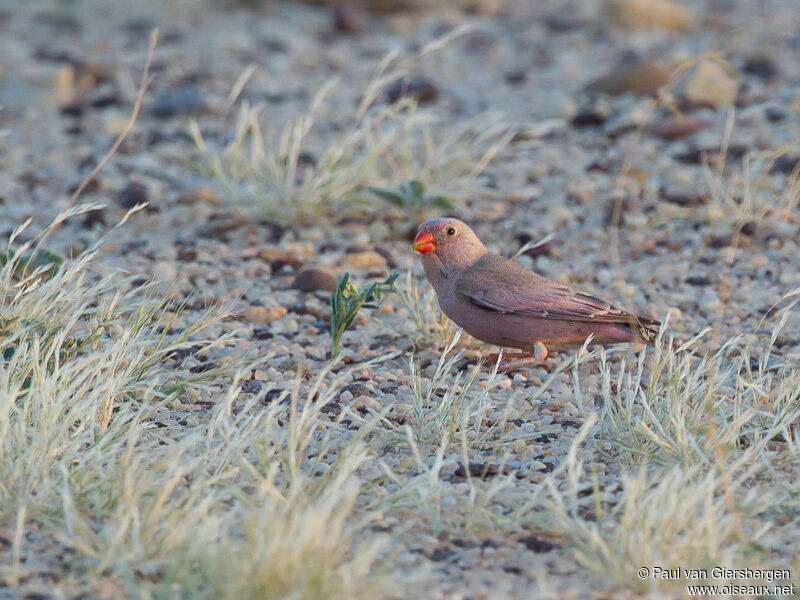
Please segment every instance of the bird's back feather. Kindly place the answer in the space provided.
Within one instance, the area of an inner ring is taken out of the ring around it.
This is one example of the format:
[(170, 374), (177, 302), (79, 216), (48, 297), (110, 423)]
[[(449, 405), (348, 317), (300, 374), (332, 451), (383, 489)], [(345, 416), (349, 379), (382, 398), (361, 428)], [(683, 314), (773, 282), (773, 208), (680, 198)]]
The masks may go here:
[(462, 272), (455, 284), (456, 293), (464, 299), (486, 310), (516, 315), (576, 322), (589, 322), (628, 326), (646, 342), (652, 342), (661, 325), (658, 321), (625, 312), (598, 298), (572, 289), (549, 280), (502, 256), (488, 253)]

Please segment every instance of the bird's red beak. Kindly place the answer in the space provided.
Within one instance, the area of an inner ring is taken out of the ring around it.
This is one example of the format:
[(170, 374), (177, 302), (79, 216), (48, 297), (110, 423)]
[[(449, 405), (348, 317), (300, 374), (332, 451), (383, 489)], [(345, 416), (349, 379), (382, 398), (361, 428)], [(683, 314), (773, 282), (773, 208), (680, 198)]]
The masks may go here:
[(413, 246), (413, 251), (423, 254), (431, 253), (436, 251), (436, 246), (434, 236), (426, 231), (420, 231), (417, 235), (414, 241)]

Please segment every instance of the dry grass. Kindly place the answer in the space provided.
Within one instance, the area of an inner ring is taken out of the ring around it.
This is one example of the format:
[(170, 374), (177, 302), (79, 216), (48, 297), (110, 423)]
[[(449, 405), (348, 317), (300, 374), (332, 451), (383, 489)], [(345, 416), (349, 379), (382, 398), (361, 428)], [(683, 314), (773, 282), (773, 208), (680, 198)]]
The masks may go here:
[[(552, 519), (552, 527), (568, 539), (580, 564), (639, 593), (680, 584), (637, 577), (637, 569), (644, 566), (710, 568), (714, 566), (755, 564), (786, 568), (785, 563), (770, 558), (770, 546), (763, 534), (770, 531), (772, 540), (786, 539), (797, 525), (797, 495), (792, 483), (800, 460), (800, 395), (797, 362), (774, 360), (769, 350), (788, 313), (783, 312), (769, 342), (758, 348), (734, 338), (714, 353), (701, 347), (706, 332), (681, 345), (661, 339), (654, 350), (629, 366), (624, 358), (614, 366), (601, 351), (603, 409), (598, 418), (593, 412), (562, 467), (565, 476), (548, 478), (548, 500), (535, 513), (540, 522)], [(623, 466), (619, 484), (607, 487), (596, 469), (603, 464)]]
[[(189, 497), (206, 498), (211, 491), (217, 496), (212, 506), (198, 513), (203, 520), (199, 528), (202, 543), (198, 544), (198, 531), (189, 527), (179, 539), (179, 563), (171, 557), (169, 566), (191, 569), (182, 575), (181, 590), (192, 590), (192, 597), (221, 598), (299, 597), (304, 598), (368, 598), (380, 593), (383, 583), (372, 567), (382, 545), (380, 537), (362, 541), (356, 534), (371, 523), (368, 512), (355, 522), (351, 515), (362, 488), (356, 472), (368, 455), (360, 436), (342, 438), (333, 433), (345, 426), (327, 420), (319, 410), (331, 400), (330, 392), (319, 388), (327, 373), (323, 371), (306, 393), (301, 392), (299, 381), (294, 390), (264, 410), (261, 397), (255, 396), (234, 412), (237, 393), (233, 387), (224, 403), (216, 409), (203, 433), (201, 452), (192, 454), (203, 457), (198, 474), (200, 485)], [(184, 511), (179, 504), (172, 506), (179, 515)], [(339, 388), (335, 379), (330, 390)]]
[[(459, 356), (453, 352), (458, 336), (445, 348), (438, 361), (423, 374), (412, 358), (413, 410), (404, 429), (395, 429), (394, 443), (410, 448), (414, 464), (413, 475), (392, 473), (399, 489), (385, 500), (392, 511), (422, 513), (432, 530), (471, 536), (487, 532), (517, 533), (531, 527), (566, 542), (565, 550), (582, 566), (616, 587), (647, 594), (685, 593), (685, 583), (638, 578), (639, 567), (710, 569), (718, 565), (757, 565), (763, 568), (788, 568), (785, 560), (771, 554), (789, 539), (800, 521), (800, 506), (795, 478), (800, 461), (800, 396), (797, 360), (777, 358), (771, 350), (794, 305), (788, 304), (774, 314), (774, 329), (768, 338), (732, 339), (715, 352), (703, 347), (709, 331), (681, 344), (663, 336), (652, 351), (613, 360), (604, 349), (562, 360), (540, 387), (527, 390), (530, 403), (546, 394), (553, 381), (572, 370), (574, 409), (585, 416), (585, 423), (562, 462), (534, 488), (521, 488), (510, 477), (499, 475), (486, 481), (470, 475), (469, 462), (486, 460), (480, 449), (492, 448), (492, 461), (501, 471), (517, 438), (504, 431), (502, 413), (513, 406), (512, 395), (497, 388), (494, 373), (479, 379), (477, 370), (453, 375)], [(599, 400), (581, 389), (580, 371), (588, 364), (601, 369), (602, 381)], [(441, 475), (459, 464), (464, 467), (468, 492), (455, 494), (453, 484)]]
[[(555, 529), (566, 537), (575, 558), (584, 568), (610, 579), (617, 585), (641, 593), (667, 588), (675, 592), (684, 591), (685, 582), (642, 578), (637, 573), (641, 567), (710, 569), (717, 565), (763, 564), (768, 555), (755, 542), (770, 526), (759, 518), (774, 500), (762, 490), (747, 488), (747, 472), (731, 482), (724, 476), (695, 467), (686, 469), (678, 466), (664, 469), (649, 469), (645, 466), (624, 474), (619, 481), (618, 493), (599, 492), (597, 475), (584, 482), (585, 464), (572, 452), (567, 462), (566, 481), (561, 488), (553, 479), (548, 480), (549, 510)], [(726, 493), (731, 489), (737, 494), (733, 513)], [(747, 524), (747, 535), (743, 536), (740, 518)], [(584, 493), (594, 488), (593, 495)]]
[(405, 312), (406, 320), (398, 329), (398, 333), (410, 340), (416, 348), (428, 345), (441, 349), (446, 347), (456, 334), (458, 328), (451, 320), (446, 317), (439, 307), (435, 291), (429, 284), (420, 282), (409, 272), (403, 283), (397, 287), (397, 293)]
[[(382, 585), (372, 566), (380, 540), (360, 541), (354, 534), (370, 522), (367, 514), (355, 525), (350, 515), (361, 490), (356, 472), (368, 454), (359, 436), (332, 436), (333, 431), (346, 428), (323, 417), (320, 411), (340, 384), (321, 389), (325, 371), (307, 391), (298, 385), (263, 409), (263, 394), (242, 400), (235, 374), (243, 365), (241, 357), (195, 375), (175, 353), (186, 349), (203, 354), (224, 347), (230, 336), (198, 337), (228, 315), (215, 307), (186, 321), (168, 301), (152, 296), (149, 286), (130, 288), (130, 281), (113, 274), (99, 278), (91, 272), (100, 243), (46, 279), (39, 269), (20, 278), (13, 258), (0, 271), (3, 300), (0, 375), (0, 515), (5, 524), (16, 523), (18, 545), (30, 524), (42, 528), (93, 560), (98, 573), (109, 569), (139, 597), (161, 597), (176, 586), (186, 598), (372, 598)], [(233, 377), (223, 400), (193, 423), (181, 414), (198, 394), (222, 385)], [(25, 567), (19, 563), (4, 567), (4, 579), (13, 584), (25, 575)], [(62, 219), (93, 207), (77, 207)], [(31, 244), (18, 247), (17, 258)]]
[[(770, 349), (793, 309), (791, 293), (773, 314), (774, 330), (769, 338), (732, 339), (713, 352), (704, 347), (705, 334), (681, 344), (662, 337), (652, 351), (614, 360), (602, 350), (563, 359), (539, 385), (528, 389), (523, 401), (533, 406), (571, 372), (574, 408), (586, 421), (565, 459), (534, 488), (521, 486), (501, 469), (529, 439), (507, 426), (516, 397), (499, 385), (503, 377), (475, 366), (459, 373), (458, 334), (451, 338), (436, 362), (423, 369), (413, 357), (408, 368), (412, 390), (404, 425), (382, 413), (363, 414), (346, 406), (335, 416), (321, 410), (335, 401), (349, 374), (332, 363), (312, 378), (298, 376), (292, 388), (267, 402), (265, 392), (249, 396), (239, 393), (237, 361), (195, 376), (174, 353), (191, 345), (198, 352), (211, 352), (227, 340), (197, 338), (226, 314), (212, 309), (186, 327), (177, 308), (122, 279), (92, 275), (95, 248), (46, 277), (36, 270), (23, 276), (11, 261), (0, 273), (4, 300), (1, 377), (2, 519), (22, 532), (33, 524), (64, 540), (103, 571), (112, 573), (139, 597), (164, 597), (173, 588), (192, 598), (366, 598), (386, 595), (388, 550), (404, 542), (369, 532), (370, 524), (388, 517), (423, 519), (433, 530), (470, 536), (489, 531), (516, 532), (535, 526), (565, 541), (568, 555), (616, 586), (650, 594), (676, 587), (636, 577), (638, 567), (768, 563), (772, 540), (784, 539), (799, 524), (800, 502), (794, 473), (800, 460), (798, 361), (776, 358)], [(209, 387), (220, 400), (193, 423), (181, 419), (178, 408)], [(581, 372), (588, 364), (601, 370), (601, 409), (581, 387)], [(485, 481), (473, 474), (469, 464), (488, 455), (499, 473)], [(443, 473), (463, 466), (465, 490), (458, 491)], [(6, 567), (4, 578), (12, 583), (25, 575), (23, 564)], [(405, 465), (390, 466), (391, 456), (408, 455)], [(620, 468), (622, 473), (608, 480), (602, 471)]]
[[(761, 351), (750, 344), (737, 344), (738, 339), (729, 340), (716, 352), (708, 353), (699, 345), (705, 336), (701, 335), (673, 349), (666, 345), (660, 346), (648, 357), (642, 355), (638, 364), (630, 367), (624, 361), (612, 373), (604, 358), (603, 413), (601, 422), (618, 447), (615, 457), (671, 464), (711, 466), (720, 459), (720, 448), (726, 449), (725, 454), (738, 449), (755, 447), (760, 450), (776, 436), (789, 440), (800, 419), (800, 397), (796, 388), (797, 365), (773, 356), (769, 347)], [(772, 334), (773, 343), (779, 333), (777, 328)]]
[[(730, 304), (730, 268), (741, 254), (742, 228), (746, 223), (759, 229), (796, 221), (800, 187), (797, 170), (786, 178), (769, 173), (778, 158), (797, 149), (796, 141), (774, 150), (746, 153), (737, 167), (725, 161), (737, 115), (729, 112), (718, 158), (703, 165), (709, 202), (693, 208), (666, 207), (650, 223), (657, 227), (661, 221), (689, 216), (732, 234), (732, 242), (723, 253), (717, 321), (689, 340), (677, 342), (666, 327), (653, 349), (633, 359), (617, 350), (596, 352), (603, 381), (597, 398), (599, 412), (574, 378), (574, 405), (587, 419), (564, 462), (546, 478), (546, 493), (540, 488), (503, 524), (530, 522), (566, 539), (568, 551), (581, 566), (621, 588), (655, 597), (686, 594), (686, 581), (665, 581), (637, 576), (639, 567), (708, 568), (718, 565), (743, 565), (791, 569), (796, 581), (797, 563), (788, 562), (787, 543), (797, 552), (795, 531), (800, 521), (796, 481), (800, 458), (800, 364), (792, 351), (775, 346), (797, 303), (798, 289), (774, 300), (774, 309), (751, 331), (726, 339), (718, 325), (738, 307)], [(638, 142), (638, 133), (631, 141), (628, 161)]]
[[(279, 131), (270, 130), (263, 125), (261, 116), (268, 105), (242, 102), (234, 121), (229, 143), (222, 147), (215, 147), (205, 140), (196, 121), (192, 124), (191, 134), (202, 155), (207, 171), (222, 184), (243, 208), (257, 206), (275, 221), (304, 223), (354, 201), (375, 203), (375, 198), (366, 191), (372, 186), (392, 186), (416, 178), (439, 193), (455, 198), (474, 191), (477, 177), (514, 136), (511, 128), (499, 118), (487, 115), (451, 126), (438, 123), (431, 112), (419, 108), (410, 97), (386, 105), (381, 98), (387, 85), (405, 75), (403, 69), (386, 70), (398, 58), (391, 54), (378, 66), (376, 75), (367, 85), (358, 105), (351, 114), (338, 117), (333, 129), (338, 132), (320, 139), (314, 135), (322, 119), (319, 114), (326, 99), (338, 82), (332, 79), (318, 91), (307, 112), (294, 118)], [(419, 56), (433, 51), (460, 33), (456, 32), (423, 48)], [(314, 161), (303, 160), (313, 137)], [(244, 85), (239, 80), (231, 96), (232, 102)], [(246, 80), (253, 72), (249, 71), (240, 78)]]
[(450, 441), (461, 442), (463, 446), (483, 447), (503, 425), (503, 419), (488, 428), (482, 425), (491, 392), (498, 384), (497, 363), (482, 386), (475, 386), (482, 367), (480, 363), (471, 368), (468, 373), (458, 372), (455, 376), (451, 375), (462, 356), (453, 352), (462, 334), (460, 329), (442, 352), (429, 381), (423, 383), (418, 357), (410, 357), (409, 365), (413, 386), (412, 398), (413, 414), (412, 424), (414, 443), (427, 445), (438, 444), (447, 445)]

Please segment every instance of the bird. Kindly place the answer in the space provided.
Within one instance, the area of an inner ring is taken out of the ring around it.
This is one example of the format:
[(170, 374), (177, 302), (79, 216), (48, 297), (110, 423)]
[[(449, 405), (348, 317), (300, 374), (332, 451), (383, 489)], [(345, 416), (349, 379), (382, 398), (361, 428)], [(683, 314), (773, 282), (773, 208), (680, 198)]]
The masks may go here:
[(459, 219), (447, 217), (427, 220), (420, 225), (412, 247), (419, 254), (426, 277), (435, 291), (440, 308), (448, 318), (478, 340), (501, 347), (523, 350), (513, 356), (509, 355), (499, 368), (506, 371), (546, 359), (549, 354), (580, 347), (591, 337), (589, 344), (645, 343), (652, 344), (661, 327), (659, 321), (623, 311), (600, 299), (547, 279), (512, 260), (490, 252), (468, 225)]

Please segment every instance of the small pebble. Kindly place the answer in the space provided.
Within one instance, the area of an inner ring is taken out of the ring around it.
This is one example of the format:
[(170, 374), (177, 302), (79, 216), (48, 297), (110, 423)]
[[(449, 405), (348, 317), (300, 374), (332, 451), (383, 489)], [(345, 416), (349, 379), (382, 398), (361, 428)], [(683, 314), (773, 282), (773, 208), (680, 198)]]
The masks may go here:
[(256, 323), (269, 323), (285, 316), (289, 313), (286, 307), (278, 307), (268, 308), (261, 306), (248, 306), (244, 312), (244, 319), (249, 322)]
[(156, 96), (152, 110), (155, 116), (165, 119), (178, 115), (192, 115), (206, 110), (207, 106), (203, 95), (199, 90), (192, 88), (179, 88), (162, 92)]
[(389, 85), (386, 91), (386, 100), (390, 105), (407, 96), (413, 97), (419, 102), (424, 104), (435, 101), (439, 95), (438, 87), (430, 80), (421, 76), (414, 76), (399, 79)]
[(358, 12), (351, 2), (347, 1), (338, 1), (333, 8), (333, 25), (335, 30), (347, 33), (353, 33), (358, 32), (361, 28), (361, 20)]
[(197, 186), (181, 193), (176, 201), (181, 204), (185, 204), (204, 203), (213, 206), (218, 206), (221, 201), (221, 196), (215, 187), (207, 186)]
[(386, 267), (387, 263), (385, 257), (378, 253), (373, 251), (363, 251), (361, 252), (347, 254), (345, 260), (350, 267), (357, 269), (382, 269)]
[(318, 268), (313, 268), (302, 271), (298, 273), (292, 286), (295, 289), (308, 293), (316, 291), (324, 291), (333, 292), (337, 289), (339, 278), (329, 270)]
[(136, 181), (131, 181), (118, 193), (117, 200), (119, 205), (123, 208), (129, 209), (148, 201), (148, 189), (146, 185)]

